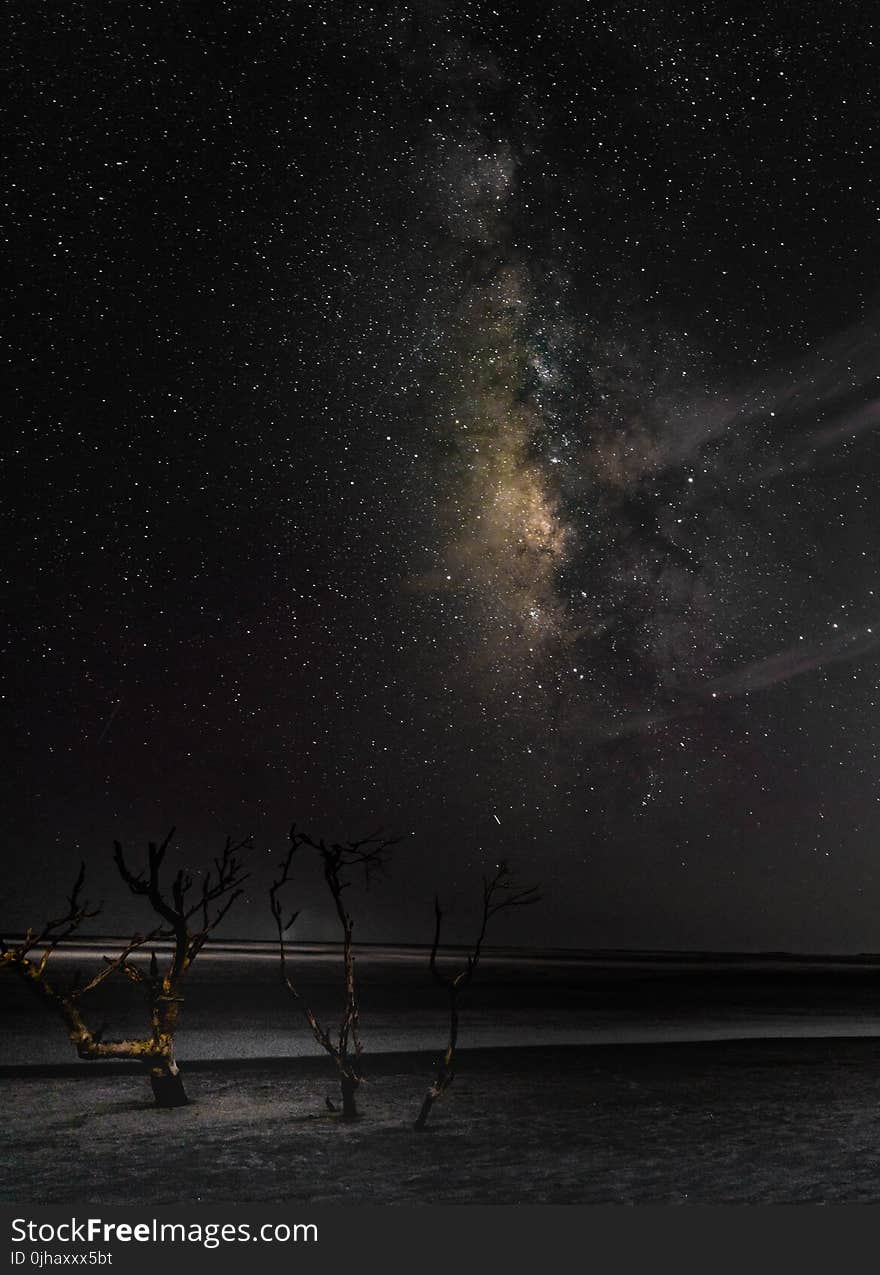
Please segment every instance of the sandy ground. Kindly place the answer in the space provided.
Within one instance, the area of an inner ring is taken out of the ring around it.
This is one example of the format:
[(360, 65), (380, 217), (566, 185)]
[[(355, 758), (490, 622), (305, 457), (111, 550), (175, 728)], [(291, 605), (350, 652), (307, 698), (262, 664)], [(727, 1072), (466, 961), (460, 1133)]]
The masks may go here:
[[(368, 951), (361, 960), (363, 1024), (370, 1082), (362, 1093), (363, 1120), (345, 1126), (325, 1108), (325, 1094), (336, 1094), (333, 1072), (279, 981), (275, 957), (252, 948), (204, 956), (188, 987), (178, 1046), (193, 1104), (176, 1112), (157, 1110), (139, 1071), (75, 1061), (61, 1026), (13, 979), (0, 980), (0, 1148), (8, 1165), (0, 1195), (6, 1202), (53, 1203), (633, 1203), (880, 1202), (880, 1003), (877, 966), (771, 962), (549, 961), (533, 957), (489, 959), (462, 1007), (462, 1053), (458, 1078), (421, 1135), (411, 1128), (447, 1029), (443, 993), (426, 979), (424, 952)], [(297, 957), (311, 1002), (333, 1022), (339, 1010), (338, 952), (318, 947)], [(125, 980), (103, 986), (89, 1012), (111, 1035), (143, 1030), (143, 1007)], [(81, 949), (53, 958), (60, 975), (101, 952)]]
[(0, 1078), (3, 1108), (3, 1155), (16, 1171), (3, 1175), (2, 1200), (36, 1203), (497, 1203), (732, 1203), (880, 1201), (880, 1041), (803, 1040), (612, 1047), (511, 1049), (463, 1052), (458, 1078), (421, 1135), (411, 1128), (430, 1070), (429, 1057), (401, 1054), (374, 1059), (370, 1085), (362, 1091), (363, 1120), (346, 1126), (326, 1110), (323, 1096), (334, 1091), (331, 1071), (322, 1059), (255, 1062), (191, 1070), (187, 1078), (192, 1104), (179, 1111), (160, 1111), (150, 1104), (147, 1084), (138, 1074), (105, 1072), (98, 1064), (88, 1074), (51, 1076), (28, 1073)]

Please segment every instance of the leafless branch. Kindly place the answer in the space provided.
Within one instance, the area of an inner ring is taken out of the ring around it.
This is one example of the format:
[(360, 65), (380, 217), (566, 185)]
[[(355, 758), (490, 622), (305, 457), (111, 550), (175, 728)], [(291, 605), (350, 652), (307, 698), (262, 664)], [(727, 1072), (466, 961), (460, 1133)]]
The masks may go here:
[(116, 957), (103, 957), (105, 964), (91, 980), (84, 984), (77, 984), (70, 992), (71, 999), (78, 1000), (86, 994), (92, 991), (104, 982), (114, 973), (120, 970), (127, 972), (129, 966), (128, 957), (135, 951), (157, 936), (154, 931), (145, 936), (135, 934)]
[(500, 912), (511, 908), (536, 904), (540, 899), (539, 886), (520, 887), (513, 878), (506, 863), (500, 862), (493, 876), (484, 876), (482, 884), (482, 910), (479, 930), (473, 946), (465, 958), (464, 967), (453, 973), (445, 973), (440, 968), (438, 958), (443, 915), (438, 896), (434, 900), (435, 926), (429, 961), (430, 974), (447, 991), (449, 1014), (449, 1030), (446, 1050), (439, 1064), (434, 1080), (424, 1098), (415, 1127), (424, 1130), (433, 1103), (443, 1095), (454, 1079), (459, 1023), (458, 997), (462, 989), (470, 983), (477, 968), (491, 918)]
[(85, 877), (85, 865), (82, 861), (67, 898), (67, 908), (64, 913), (45, 922), (39, 930), (29, 927), (19, 943), (9, 943), (0, 937), (0, 955), (8, 955), (6, 963), (26, 960), (30, 952), (37, 948), (43, 949), (36, 967), (42, 975), (45, 971), (51, 956), (59, 944), (74, 934), (84, 922), (100, 915), (101, 905), (91, 905), (83, 896)]
[[(68, 899), (68, 908), (64, 915), (46, 922), (40, 931), (30, 930), (16, 947), (0, 941), (0, 960), (11, 967), (64, 1019), (70, 1039), (82, 1058), (123, 1057), (140, 1061), (148, 1068), (157, 1102), (167, 1107), (187, 1102), (174, 1057), (174, 1036), (182, 1001), (180, 980), (240, 894), (247, 876), (240, 855), (251, 843), (250, 837), (237, 843), (229, 839), (196, 891), (192, 875), (181, 868), (171, 879), (170, 890), (163, 888), (163, 868), (175, 829), (160, 843), (149, 843), (146, 866), (137, 871), (128, 864), (119, 841), (114, 844), (114, 860), (121, 877), (133, 894), (147, 900), (160, 921), (146, 935), (136, 933), (116, 956), (105, 956), (102, 968), (86, 983), (77, 977), (66, 991), (48, 979), (47, 964), (56, 946), (96, 911), (83, 901), (84, 870), (81, 866)], [(150, 1029), (146, 1038), (105, 1042), (102, 1030), (91, 1030), (83, 1015), (81, 1001), (118, 971), (147, 995)], [(153, 950), (148, 974), (131, 959), (131, 955), (156, 939), (172, 939), (171, 957), (161, 972)], [(39, 960), (28, 960), (28, 954), (36, 945), (44, 948)], [(190, 925), (198, 914), (200, 924)]]
[[(379, 832), (357, 841), (327, 843), (300, 832), (292, 825), (289, 846), (276, 879), (270, 887), (270, 906), (278, 934), (282, 978), (291, 994), (300, 1002), (316, 1041), (332, 1058), (340, 1075), (343, 1098), (343, 1119), (354, 1119), (357, 1115), (353, 1094), (363, 1081), (358, 1064), (362, 1049), (359, 1031), (359, 1013), (353, 944), (354, 920), (344, 904), (343, 893), (350, 887), (352, 871), (362, 870), (367, 887), (375, 875), (383, 871), (396, 840), (383, 838)], [(332, 898), (343, 935), (344, 1007), (335, 1040), (303, 999), (291, 973), (285, 937), (300, 913), (294, 910), (286, 921), (280, 894), (289, 883), (294, 859), (304, 848), (318, 855), (324, 878)]]

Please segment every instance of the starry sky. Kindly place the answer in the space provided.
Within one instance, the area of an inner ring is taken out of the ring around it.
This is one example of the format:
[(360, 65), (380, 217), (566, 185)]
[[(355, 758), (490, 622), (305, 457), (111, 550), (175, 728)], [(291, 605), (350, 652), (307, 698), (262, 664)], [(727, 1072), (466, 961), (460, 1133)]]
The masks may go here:
[[(644, 3), (311, 3), (281, 0), (43, 6), (12, 0), (6, 62), (11, 163), (5, 195), (11, 275), (5, 313), (11, 371), (3, 504), (7, 625), (3, 666), (6, 914), (16, 922), (38, 919), (84, 855), (97, 893), (112, 897), (111, 840), (139, 846), (178, 825), (183, 861), (196, 864), (228, 834), (256, 836), (253, 886), (226, 936), (270, 937), (264, 886), (293, 819), (316, 835), (358, 837), (379, 828), (402, 839), (387, 880), (361, 902), (360, 938), (428, 942), (435, 887), (454, 909), (449, 935), (466, 934), (481, 873), (502, 858), (544, 891), (542, 905), (500, 922), (495, 941), (581, 947), (879, 951), (880, 603), (877, 80), (870, 6)], [(303, 881), (301, 937), (330, 936), (330, 914), (315, 882)], [(123, 898), (102, 928), (130, 923)]]

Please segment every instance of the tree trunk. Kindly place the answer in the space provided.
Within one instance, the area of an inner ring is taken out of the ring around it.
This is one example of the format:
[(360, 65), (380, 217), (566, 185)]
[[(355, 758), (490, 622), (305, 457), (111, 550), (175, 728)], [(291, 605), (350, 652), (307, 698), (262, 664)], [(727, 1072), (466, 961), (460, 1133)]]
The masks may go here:
[(189, 1100), (185, 1091), (178, 1066), (173, 1058), (150, 1064), (150, 1081), (156, 1105), (165, 1108), (181, 1107), (188, 1104)]
[(448, 986), (450, 1013), (450, 1033), (447, 1048), (439, 1067), (434, 1081), (427, 1092), (414, 1127), (418, 1130), (424, 1130), (434, 1102), (443, 1095), (454, 1079), (457, 1040), (459, 1023), (457, 997), (458, 988), (454, 982)]
[(429, 1091), (425, 1096), (424, 1100), (414, 1127), (418, 1130), (423, 1130), (426, 1126), (427, 1120), (435, 1099), (433, 1091)]
[(342, 1121), (353, 1121), (359, 1118), (355, 1098), (358, 1082), (351, 1077), (343, 1075), (341, 1079), (341, 1087), (343, 1104)]

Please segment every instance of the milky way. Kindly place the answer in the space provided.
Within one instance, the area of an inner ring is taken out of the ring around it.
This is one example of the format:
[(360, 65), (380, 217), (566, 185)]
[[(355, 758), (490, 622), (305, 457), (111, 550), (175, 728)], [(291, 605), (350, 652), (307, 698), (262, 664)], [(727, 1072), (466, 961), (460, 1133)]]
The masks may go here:
[(460, 597), (473, 620), (472, 654), (484, 677), (494, 672), (519, 680), (528, 666), (539, 667), (549, 643), (559, 638), (566, 626), (565, 608), (557, 593), (558, 575), (565, 563), (571, 534), (561, 515), (559, 498), (536, 448), (548, 425), (535, 390), (543, 373), (531, 337), (534, 303), (528, 267), (506, 251), (506, 231), (515, 192), (516, 167), (510, 147), (472, 136), (452, 145), (452, 163), (442, 190), (449, 202), (440, 221), (466, 255), (461, 262), (463, 293), (443, 326), (435, 401), (437, 435), (449, 454), (438, 471), (443, 495), (438, 503), (439, 563), (417, 581), (419, 587)]
[[(680, 528), (694, 474), (687, 467), (707, 428), (692, 424), (702, 409), (711, 420), (713, 405), (681, 398), (619, 338), (603, 337), (587, 315), (576, 333), (564, 278), (539, 258), (540, 284), (533, 278), (534, 266), (513, 243), (519, 162), (513, 141), (495, 136), (470, 107), (439, 141), (431, 211), (440, 231), (438, 247), (458, 288), (453, 305), (435, 321), (437, 346), (429, 425), (439, 450), (436, 563), (412, 577), (410, 588), (447, 595), (463, 617), (465, 662), (443, 670), (443, 681), (470, 676), (473, 694), (494, 697), (493, 711), (521, 710), (525, 687), (535, 733), (544, 733), (548, 705), (563, 749), (570, 749), (572, 732), (588, 739), (618, 734), (636, 708), (641, 715), (684, 676), (711, 667), (702, 565)], [(465, 65), (486, 76), (487, 64), (464, 50)], [(496, 89), (502, 71), (492, 68)]]
[[(658, 313), (615, 314), (602, 307), (607, 329), (586, 313), (577, 331), (563, 275), (515, 247), (519, 153), (516, 138), (499, 138), (461, 89), (503, 85), (503, 68), (468, 46), (457, 46), (441, 65), (458, 95), (434, 157), (433, 217), (440, 228), (439, 245), (461, 290), (455, 306), (438, 321), (439, 364), (430, 425), (450, 454), (438, 467), (438, 563), (412, 580), (411, 587), (457, 597), (471, 620), (466, 649), (484, 692), (495, 676), (499, 702), (528, 676), (535, 708), (546, 685), (555, 689), (564, 748), (573, 734), (599, 739), (648, 731), (693, 714), (697, 707), (860, 654), (872, 647), (873, 627), (809, 635), (809, 656), (798, 646), (743, 663), (743, 652), (723, 650), (732, 579), (723, 544), (747, 534), (748, 510), (730, 507), (729, 491), (834, 464), (833, 451), (876, 425), (877, 339), (869, 322), (804, 354), (797, 369), (771, 369), (747, 386), (738, 385)], [(535, 259), (550, 283), (533, 281)]]

